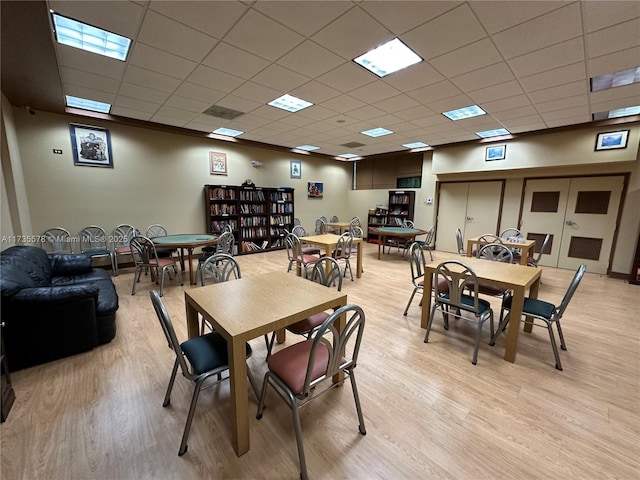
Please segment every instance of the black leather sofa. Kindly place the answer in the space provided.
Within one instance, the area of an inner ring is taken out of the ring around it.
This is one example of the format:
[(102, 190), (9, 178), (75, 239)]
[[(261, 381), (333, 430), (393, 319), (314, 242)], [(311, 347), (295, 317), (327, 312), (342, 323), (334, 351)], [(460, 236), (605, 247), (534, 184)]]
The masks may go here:
[(48, 254), (42, 249), (30, 246), (14, 246), (0, 252), (0, 269), (1, 319), (4, 324), (2, 331), (9, 370), (13, 371), (90, 350), (96, 346), (112, 341), (116, 332), (116, 312), (118, 308), (118, 295), (109, 274), (104, 270), (92, 267), (91, 258), (77, 254)]

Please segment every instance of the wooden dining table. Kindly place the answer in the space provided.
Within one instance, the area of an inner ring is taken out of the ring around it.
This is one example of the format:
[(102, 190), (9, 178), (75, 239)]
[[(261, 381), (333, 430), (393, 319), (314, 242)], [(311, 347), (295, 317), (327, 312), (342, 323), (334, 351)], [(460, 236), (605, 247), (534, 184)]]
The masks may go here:
[[(514, 320), (509, 322), (506, 340), (504, 359), (512, 363), (515, 362), (520, 321), (526, 291), (529, 291), (528, 297), (537, 298), (542, 271), (541, 269), (520, 265), (467, 257), (457, 256), (447, 260), (461, 261), (470, 267), (476, 274), (479, 281), (513, 291), (513, 296), (511, 308), (511, 318)], [(424, 282), (424, 292), (428, 292), (423, 297), (421, 321), (421, 327), (426, 329), (430, 314), (432, 298), (431, 294), (434, 274), (438, 265), (447, 259), (429, 262), (425, 267)], [(525, 322), (524, 332), (531, 333), (533, 322), (529, 317)]]
[(333, 227), (333, 228), (338, 230), (340, 234), (341, 234), (347, 231), (351, 228), (351, 222), (342, 222), (336, 221), (338, 222), (326, 222), (324, 223), (325, 227)]
[[(187, 328), (189, 339), (199, 335), (199, 315), (203, 316), (226, 340), (228, 346), (232, 428), (232, 445), (238, 457), (250, 450), (249, 416), (246, 352), (245, 345), (247, 341), (260, 337), (275, 330), (280, 330), (313, 314), (347, 305), (347, 295), (336, 290), (282, 271), (276, 271), (188, 290), (185, 294)], [(346, 318), (341, 318), (335, 324), (340, 332), (345, 328)], [(334, 382), (339, 382), (340, 378), (334, 378)]]
[[(527, 260), (529, 256), (529, 252), (532, 251), (535, 245), (535, 240), (523, 240), (523, 242), (519, 242), (513, 241), (506, 239), (500, 239), (502, 244), (511, 249), (521, 249), (520, 265), (527, 265)], [(474, 245), (480, 243), (481, 236), (477, 236), (479, 237), (474, 237), (467, 240), (467, 255), (470, 256), (472, 255)]]
[(218, 236), (205, 234), (177, 234), (155, 237), (150, 240), (158, 247), (177, 249), (181, 249), (180, 257), (181, 269), (185, 271), (184, 258), (184, 250), (187, 250), (190, 284), (193, 285), (196, 283), (192, 266), (193, 250), (198, 247), (208, 246), (217, 244), (218, 240)]
[[(324, 247), (324, 255), (328, 256), (332, 256), (332, 252), (336, 248), (340, 235), (334, 234), (323, 234), (319, 235), (316, 235), (301, 237), (302, 243), (316, 245), (320, 247)], [(362, 274), (362, 238), (352, 237), (352, 244), (358, 245), (356, 256), (356, 274), (357, 278), (360, 278)], [(298, 275), (301, 275), (301, 269), (297, 269)]]
[(378, 249), (378, 259), (381, 259), (381, 250), (386, 244), (388, 238), (396, 238), (407, 241), (414, 241), (416, 236), (428, 234), (428, 232), (420, 229), (399, 227), (369, 227), (368, 231), (379, 236)]

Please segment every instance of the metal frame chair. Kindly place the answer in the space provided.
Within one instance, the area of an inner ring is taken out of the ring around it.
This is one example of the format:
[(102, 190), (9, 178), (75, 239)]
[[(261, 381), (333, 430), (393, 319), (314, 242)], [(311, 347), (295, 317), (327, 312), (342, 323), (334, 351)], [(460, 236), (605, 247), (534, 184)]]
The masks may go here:
[[(221, 377), (223, 373), (229, 369), (228, 360), (227, 342), (218, 332), (212, 332), (205, 335), (192, 338), (181, 343), (178, 340), (171, 320), (159, 293), (153, 289), (150, 293), (151, 300), (169, 347), (175, 353), (175, 360), (163, 403), (163, 407), (167, 407), (170, 403), (172, 390), (179, 367), (183, 376), (193, 383), (194, 388), (178, 454), (181, 457), (188, 449), (187, 443), (197, 403), (201, 390), (208, 388), (228, 379), (228, 377)], [(258, 394), (256, 385), (249, 368), (247, 366), (247, 376), (257, 398)], [(252, 348), (246, 343), (246, 359), (252, 355)], [(214, 375), (217, 380), (204, 387), (205, 381)]]
[(505, 229), (501, 231), (499, 237), (502, 238), (506, 239), (510, 237), (523, 237), (522, 233), (519, 229), (514, 227), (510, 227)]
[(163, 293), (165, 274), (172, 267), (181, 285), (184, 285), (178, 268), (175, 259), (171, 258), (159, 258), (154, 244), (149, 238), (139, 235), (132, 238), (130, 242), (130, 246), (136, 269), (135, 270), (132, 288), (132, 295), (135, 295), (136, 285), (139, 281), (142, 272), (148, 270), (152, 272), (152, 276), (157, 284), (160, 276), (160, 297)]
[(321, 253), (320, 249), (316, 246), (305, 244), (302, 240), (303, 237), (307, 236), (306, 230), (300, 225), (295, 225), (291, 231), (291, 232), (300, 238), (302, 242), (302, 253), (308, 255), (320, 255)]
[(73, 253), (73, 244), (70, 232), (62, 227), (53, 227), (46, 230), (40, 235), (41, 248), (49, 253), (62, 254), (69, 254)]
[[(335, 311), (317, 328), (313, 330), (309, 339), (287, 347), (273, 354), (268, 361), (268, 370), (265, 374), (256, 418), (261, 419), (264, 411), (266, 394), (269, 386), (288, 404), (292, 411), (300, 468), (300, 477), (304, 480), (308, 479), (299, 410), (319, 396), (329, 391), (333, 387), (341, 384), (348, 378), (351, 384), (359, 423), (359, 433), (365, 436), (366, 430), (354, 372), (357, 363), (365, 322), (365, 314), (359, 306), (350, 304)], [(343, 315), (347, 316), (345, 329), (340, 334), (334, 324)], [(321, 390), (320, 385), (343, 373), (344, 377), (339, 383), (331, 383)]]
[(302, 251), (302, 244), (300, 238), (292, 233), (288, 233), (285, 238), (285, 246), (289, 262), (287, 268), (287, 272), (291, 271), (291, 269), (294, 263), (298, 264), (302, 270), (302, 275), (305, 279), (307, 276), (307, 265), (317, 261), (319, 257), (315, 255), (304, 254)]
[[(527, 259), (527, 265), (529, 266), (538, 267), (540, 261), (549, 243), (551, 238), (551, 234), (546, 234), (542, 244), (536, 256), (530, 255)], [(519, 263), (521, 257), (518, 255), (514, 255), (514, 263)]]
[[(425, 260), (423, 247), (420, 242), (414, 242), (409, 246), (408, 253), (411, 272), (411, 278), (414, 287), (408, 302), (403, 313), (404, 316), (407, 316), (409, 308), (417, 292), (424, 293), (424, 288)], [(445, 292), (448, 287), (446, 282), (441, 282), (437, 289), (438, 292)], [(419, 304), (422, 305), (422, 300)], [(436, 284), (434, 283), (434, 289)]]
[(428, 230), (424, 241), (418, 241), (422, 248), (428, 250), (430, 256), (430, 260), (433, 261), (432, 251), (433, 249), (432, 245), (435, 235), (435, 225), (431, 225), (431, 226)]
[(463, 236), (460, 228), (456, 228), (456, 241), (459, 255), (463, 256), (461, 257), (466, 257), (467, 255), (465, 249), (464, 250)]
[[(553, 330), (553, 326), (555, 323), (560, 341), (560, 346), (562, 350), (567, 350), (563, 333), (561, 327), (560, 321), (583, 277), (586, 270), (586, 264), (581, 264), (575, 274), (561, 302), (558, 306), (542, 300), (525, 297), (522, 312), (522, 316), (521, 321), (526, 321), (524, 317), (531, 317), (533, 326), (544, 326), (548, 331), (555, 360), (555, 368), (559, 370), (563, 370)], [(508, 296), (503, 300), (500, 319), (500, 323), (497, 330), (492, 336), (490, 343), (491, 346), (495, 345), (495, 340), (500, 333), (505, 329), (510, 319), (512, 297)], [(534, 320), (541, 320), (544, 325), (537, 324)], [(505, 311), (509, 312), (504, 315)]]
[(131, 256), (130, 239), (140, 234), (139, 230), (131, 224), (120, 224), (115, 227), (112, 233), (113, 251), (112, 250), (114, 270), (114, 276), (119, 275), (119, 267), (118, 258), (122, 256)]
[(353, 238), (351, 232), (346, 232), (341, 234), (337, 241), (336, 246), (331, 256), (338, 261), (343, 260), (344, 264), (343, 274), (346, 278), (347, 268), (350, 274), (351, 281), (353, 281), (353, 274), (352, 269), (350, 263), (350, 258), (352, 254), (352, 240)]
[(104, 229), (97, 225), (91, 225), (82, 229), (78, 234), (80, 249), (80, 253), (93, 259), (95, 258), (108, 257), (111, 263), (112, 271), (115, 272), (116, 270), (112, 253), (108, 246), (107, 235)]
[[(424, 342), (428, 343), (429, 335), (433, 322), (436, 308), (440, 308), (443, 314), (445, 331), (449, 329), (449, 315), (468, 320), (473, 320), (477, 325), (477, 330), (472, 360), (472, 364), (477, 364), (477, 358), (483, 326), (486, 320), (490, 321), (491, 339), (494, 335), (494, 316), (489, 302), (479, 297), (479, 284), (477, 276), (471, 267), (460, 261), (450, 260), (441, 263), (437, 266), (434, 276), (435, 280), (434, 284), (438, 286), (443, 279), (447, 285), (447, 292), (439, 292), (435, 295), (425, 335)], [(473, 314), (473, 319), (463, 315), (464, 312)], [(470, 292), (465, 295), (465, 291)]]

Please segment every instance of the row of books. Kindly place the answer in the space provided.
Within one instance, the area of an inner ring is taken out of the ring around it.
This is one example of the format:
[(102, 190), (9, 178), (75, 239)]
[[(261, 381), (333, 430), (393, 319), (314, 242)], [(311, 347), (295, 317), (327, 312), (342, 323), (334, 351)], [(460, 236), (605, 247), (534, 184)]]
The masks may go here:
[(209, 196), (210, 200), (235, 200), (236, 196), (236, 192), (235, 189), (217, 188), (209, 189)]
[(293, 204), (287, 203), (283, 203), (279, 204), (272, 204), (271, 207), (271, 213), (292, 213), (293, 211)]
[(273, 225), (283, 225), (290, 224), (292, 223), (292, 219), (290, 215), (272, 215), (270, 218), (270, 223)]
[(268, 237), (268, 228), (264, 227), (254, 227), (252, 228), (241, 228), (242, 239), (243, 238)]
[(409, 197), (408, 195), (392, 195), (390, 198), (389, 202), (391, 203), (398, 204), (407, 204), (410, 202)]
[(271, 201), (275, 202), (280, 201), (285, 201), (292, 202), (293, 200), (293, 193), (291, 192), (271, 192), (270, 197)]
[(237, 230), (237, 221), (235, 220), (230, 220), (228, 221), (212, 221), (211, 224), (211, 231), (215, 233), (216, 232), (220, 232), (224, 230), (227, 225), (231, 225), (232, 230), (235, 231)]
[(242, 214), (252, 214), (265, 213), (265, 205), (263, 204), (241, 204), (240, 206), (240, 210)]
[(252, 191), (240, 190), (240, 201), (259, 201), (264, 202), (265, 200), (264, 192), (260, 190)]
[(259, 216), (256, 216), (252, 217), (242, 217), (240, 218), (240, 222), (241, 226), (260, 226), (267, 225), (267, 218), (265, 217)]
[(237, 213), (236, 204), (211, 204), (209, 208), (210, 208), (210, 213), (212, 216), (217, 215), (234, 215)]

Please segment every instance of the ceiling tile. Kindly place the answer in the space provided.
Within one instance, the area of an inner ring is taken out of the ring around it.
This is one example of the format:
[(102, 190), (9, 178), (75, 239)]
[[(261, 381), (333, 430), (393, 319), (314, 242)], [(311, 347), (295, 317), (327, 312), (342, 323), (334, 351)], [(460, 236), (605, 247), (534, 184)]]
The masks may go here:
[(209, 103), (210, 105), (216, 102), (224, 96), (224, 93), (219, 91), (184, 81), (176, 90), (175, 94), (192, 99)]
[(508, 61), (509, 66), (513, 70), (517, 77), (521, 77), (576, 63), (584, 60), (584, 45), (582, 36), (574, 39), (514, 58)]
[(452, 83), (463, 91), (472, 91), (495, 85), (514, 79), (513, 74), (505, 62), (502, 62), (491, 65), (457, 76), (451, 78)]
[(386, 99), (375, 102), (377, 107), (387, 112), (392, 113), (404, 110), (419, 105), (417, 101), (405, 94), (400, 94)]
[(83, 86), (63, 83), (65, 95), (76, 96), (74, 97), (89, 99), (106, 103), (113, 104), (117, 94), (102, 91)]
[(179, 79), (131, 65), (128, 65), (123, 78), (123, 81), (142, 86), (147, 86), (162, 91), (171, 93), (183, 82)]
[(521, 117), (501, 121), (505, 128), (507, 128), (511, 132), (513, 132), (513, 129), (519, 127), (526, 125), (539, 124), (543, 124), (542, 118), (538, 114), (534, 115), (529, 115)]
[(188, 122), (183, 119), (178, 118), (167, 115), (155, 114), (149, 120), (149, 121), (167, 125), (170, 125), (178, 127), (182, 127)]
[(117, 93), (119, 85), (119, 81), (115, 79), (88, 72), (61, 66), (59, 70), (62, 80), (65, 84), (81, 86), (104, 92), (113, 94)]
[(563, 0), (559, 1), (529, 1), (507, 2), (501, 0), (496, 1), (491, 1), (471, 2), (470, 5), (472, 9), (478, 17), (489, 34), (494, 34), (526, 22), (539, 16), (556, 9), (566, 6), (567, 2)]
[(50, 0), (48, 3), (49, 8), (60, 14), (74, 19), (132, 39), (136, 38), (140, 23), (141, 24), (144, 13), (144, 7), (131, 2), (122, 1), (118, 2), (104, 2), (62, 1)]
[(467, 95), (461, 94), (452, 96), (428, 103), (427, 106), (432, 110), (440, 113), (452, 110), (469, 106), (474, 105), (474, 103)]
[(118, 94), (127, 97), (136, 98), (142, 100), (160, 104), (164, 103), (170, 94), (166, 92), (143, 87), (129, 83), (123, 82), (120, 86)]
[(145, 112), (154, 113), (160, 108), (160, 105), (156, 103), (141, 100), (134, 98), (118, 95), (114, 103), (117, 106)]
[(236, 96), (232, 95), (227, 95), (220, 100), (216, 102), (216, 105), (242, 112), (250, 112), (261, 106), (262, 104), (257, 102)]
[(391, 74), (382, 80), (391, 85), (398, 90), (406, 92), (412, 90), (439, 82), (445, 79), (443, 75), (437, 71), (427, 62), (422, 62)]
[(114, 115), (146, 121), (150, 121), (149, 120), (153, 114), (149, 112), (146, 112), (124, 107), (113, 106), (110, 113)]
[(56, 48), (58, 55), (58, 65), (64, 66), (78, 70), (93, 73), (97, 73), (103, 76), (120, 80), (124, 73), (126, 67), (126, 63), (121, 61), (94, 54), (68, 46), (56, 44)]
[(158, 116), (165, 116), (175, 118), (181, 120), (183, 124), (195, 118), (199, 113), (191, 111), (168, 106), (165, 105), (158, 109), (158, 110), (152, 119)]
[(425, 22), (430, 20), (456, 7), (463, 2), (449, 1), (397, 1), (387, 2), (376, 0), (372, 1), (366, 0), (359, 5), (380, 23), (386, 27), (396, 35), (402, 34)]
[(540, 102), (536, 103), (536, 108), (540, 114), (544, 116), (545, 113), (563, 110), (569, 110), (575, 107), (586, 106), (588, 109), (589, 99), (588, 94), (583, 94), (564, 98), (546, 102)]
[(640, 47), (636, 47), (615, 52), (600, 57), (592, 58), (587, 61), (587, 69), (589, 77), (626, 70), (640, 66)]
[(366, 104), (348, 95), (340, 95), (329, 100), (322, 102), (323, 106), (337, 112), (343, 113), (363, 107)]
[(584, 105), (568, 109), (549, 111), (550, 112), (540, 113), (545, 122), (557, 121), (563, 119), (572, 119), (566, 121), (572, 123), (563, 123), (568, 125), (569, 124), (574, 123), (575, 119), (580, 119), (579, 122), (587, 122), (591, 120), (588, 105)]
[(328, 72), (315, 79), (333, 88), (342, 92), (347, 92), (374, 81), (376, 77), (372, 74), (354, 63), (351, 62), (343, 64), (335, 69)]
[(585, 63), (581, 61), (576, 63), (547, 70), (543, 72), (519, 78), (519, 81), (527, 92), (532, 92), (556, 86), (575, 82), (585, 78)]
[(172, 95), (163, 105), (189, 111), (199, 113), (203, 112), (211, 106), (211, 102), (209, 102), (202, 100), (197, 100), (177, 95)]
[(537, 115), (536, 109), (531, 105), (527, 106), (508, 109), (502, 110), (498, 112), (492, 112), (491, 115), (493, 117), (498, 121), (503, 122), (508, 120), (522, 117), (526, 116)]
[(340, 95), (340, 92), (329, 87), (319, 82), (312, 80), (290, 91), (290, 93), (295, 96), (306, 100), (315, 104), (320, 104), (327, 100), (334, 98)]
[(312, 41), (306, 40), (284, 56), (278, 60), (278, 64), (308, 77), (313, 78), (340, 65), (346, 61), (344, 59)]
[(437, 71), (448, 77), (460, 75), (469, 72), (494, 64), (499, 64), (503, 59), (491, 40), (487, 38), (485, 38), (446, 54), (432, 59), (429, 62)]
[(629, 49), (640, 45), (640, 17), (632, 20), (603, 29), (592, 33), (587, 36), (588, 56), (590, 58), (596, 57), (608, 54), (621, 50)]
[(202, 62), (204, 65), (221, 70), (244, 79), (248, 79), (268, 66), (269, 62), (257, 56), (242, 50), (226, 43), (220, 42)]
[(251, 81), (280, 91), (281, 95), (309, 81), (309, 78), (298, 74), (290, 70), (276, 64), (272, 64), (253, 77)]
[(627, 1), (607, 0), (605, 1), (588, 1), (581, 4), (583, 9), (586, 28), (586, 32), (591, 32), (612, 26), (618, 23), (623, 23), (631, 19), (640, 17), (640, 2), (634, 1)]
[(574, 82), (529, 93), (529, 98), (535, 103), (547, 102), (555, 100), (559, 100), (570, 97), (582, 94), (585, 95), (589, 93), (589, 84), (583, 80), (580, 81)]
[(381, 81), (375, 81), (359, 88), (353, 90), (348, 94), (366, 103), (377, 103), (377, 101), (386, 99), (390, 97), (398, 95), (401, 92)]
[(271, 1), (265, 2), (256, 2), (255, 8), (263, 13), (267, 16), (285, 25), (303, 35), (308, 37), (327, 25), (351, 8), (353, 3), (347, 0), (317, 1), (309, 0), (302, 2), (280, 1)]
[(244, 80), (238, 77), (228, 74), (222, 71), (201, 65), (199, 65), (187, 79), (186, 81), (222, 92), (230, 92), (242, 84)]
[(440, 112), (435, 112), (427, 107), (425, 106), (416, 106), (402, 111), (394, 112), (396, 116), (398, 116), (408, 121), (412, 121), (426, 117), (430, 117), (436, 114), (440, 114)]
[(461, 94), (461, 92), (454, 84), (447, 80), (414, 90), (408, 92), (408, 95), (420, 102), (426, 104)]
[(520, 85), (517, 81), (513, 80), (501, 84), (492, 86), (469, 92), (468, 95), (476, 104), (481, 104), (498, 99), (510, 97), (524, 93)]
[(522, 108), (527, 107), (531, 105), (531, 101), (526, 95), (522, 94), (507, 98), (492, 101), (483, 103), (482, 108), (486, 111), (491, 114), (505, 110), (509, 110), (515, 108)]
[(233, 91), (233, 95), (251, 100), (263, 104), (265, 104), (282, 95), (282, 91), (271, 88), (249, 81), (244, 83)]
[(195, 62), (157, 49), (141, 43), (136, 43), (130, 55), (129, 64), (176, 78), (185, 79), (194, 69), (197, 65)]

